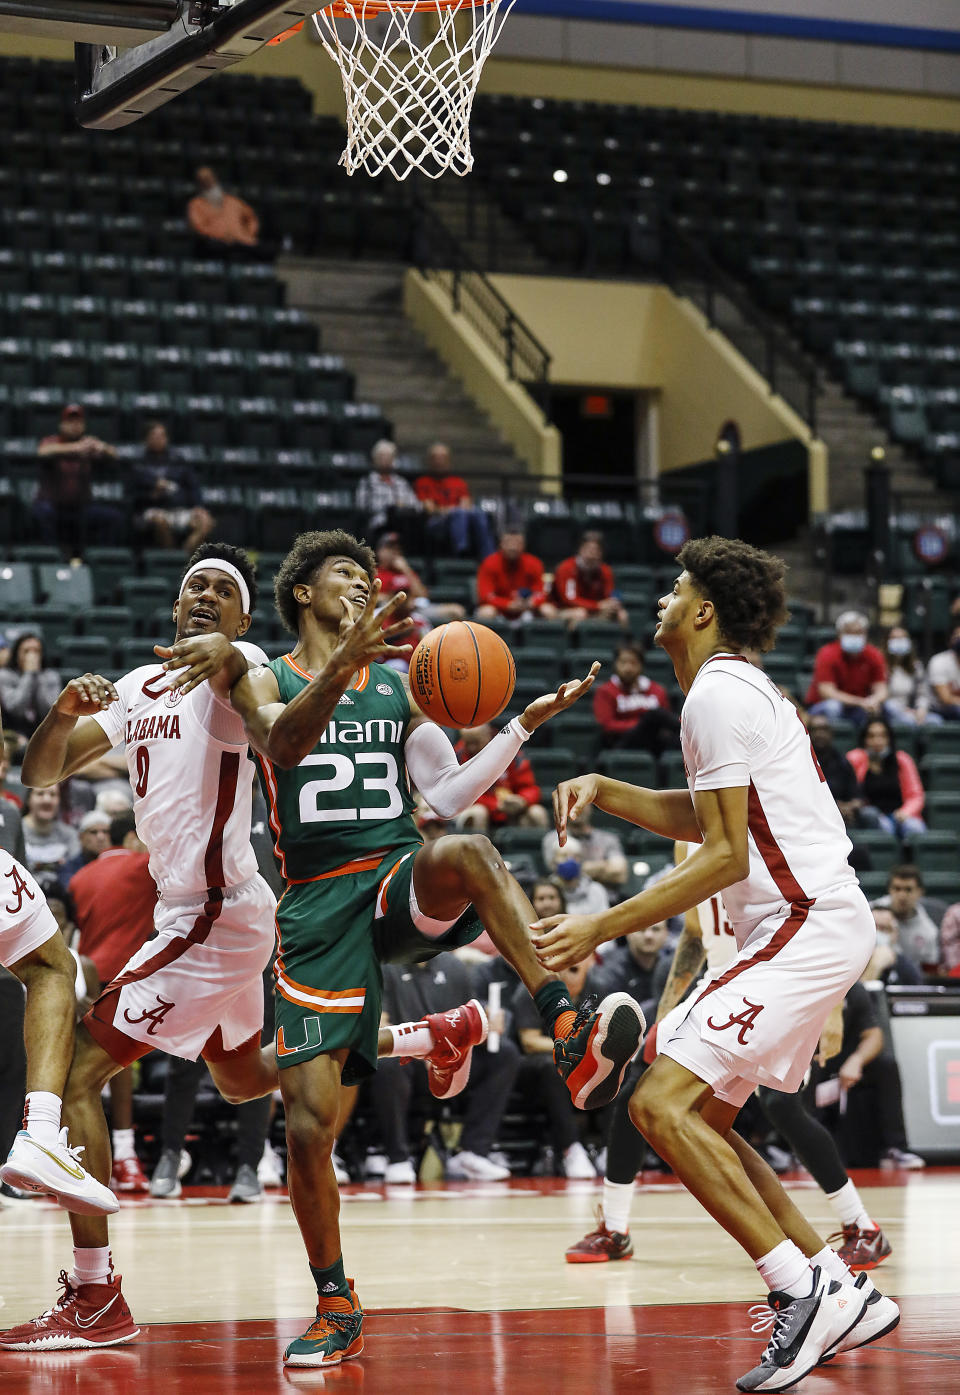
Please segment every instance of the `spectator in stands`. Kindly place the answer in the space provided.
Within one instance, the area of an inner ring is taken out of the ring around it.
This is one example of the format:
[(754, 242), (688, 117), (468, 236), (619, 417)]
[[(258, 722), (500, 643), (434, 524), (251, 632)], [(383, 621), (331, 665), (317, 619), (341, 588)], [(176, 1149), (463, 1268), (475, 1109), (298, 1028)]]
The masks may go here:
[(500, 619), (518, 622), (532, 619), (536, 616), (548, 619), (556, 618), (558, 611), (547, 600), (541, 559), (525, 551), (525, 537), (522, 529), (508, 526), (501, 535), (498, 550), (484, 559), (477, 572), (477, 601), (476, 618), (481, 621)]
[(212, 533), (215, 525), (213, 517), (200, 503), (199, 486), (193, 468), (171, 451), (167, 429), (163, 422), (153, 421), (147, 428), (142, 459), (133, 469), (133, 505), (136, 524), (154, 546), (168, 548), (179, 546), (189, 554)]
[(628, 624), (628, 615), (615, 591), (613, 570), (604, 562), (603, 535), (601, 531), (591, 530), (583, 534), (576, 554), (558, 563), (554, 575), (551, 597), (561, 616), (572, 630), (582, 621), (590, 618), (615, 622), (626, 628)]
[(839, 1054), (822, 1067), (815, 1057), (811, 1069), (811, 1086), (816, 1100), (818, 1089), (831, 1080), (838, 1086), (838, 1097), (826, 1114), (846, 1165), (876, 1166), (878, 1157), (881, 1168), (916, 1170), (925, 1167), (923, 1159), (908, 1151), (903, 1117), (901, 1080), (895, 1057), (886, 1050), (871, 995), (861, 982), (856, 982), (849, 990), (844, 1000), (842, 1045)]
[(96, 860), (110, 845), (111, 818), (105, 812), (93, 809), (83, 815), (77, 827), (80, 846), (80, 852), (61, 866), (59, 876), (62, 883), (69, 891), (72, 877), (82, 868)]
[(842, 613), (836, 620), (837, 639), (822, 646), (816, 655), (813, 676), (807, 695), (807, 707), (811, 713), (824, 715), (832, 719), (846, 718), (861, 727), (870, 716), (881, 713), (887, 696), (886, 666), (881, 651), (867, 642), (868, 624), (866, 616), (850, 609)]
[(960, 901), (949, 906), (942, 919), (940, 937), (940, 950), (941, 956), (940, 971), (943, 976), (960, 978)]
[(951, 630), (949, 646), (946, 650), (937, 653), (930, 659), (927, 672), (928, 680), (933, 694), (936, 711), (943, 719), (953, 721), (960, 720), (960, 623)]
[(922, 972), (917, 965), (902, 952), (899, 945), (899, 926), (890, 908), (873, 905), (872, 910), (877, 932), (877, 944), (869, 963), (861, 976), (864, 982), (879, 980), (883, 982), (885, 987), (891, 985), (922, 985), (924, 981)]
[(896, 738), (890, 723), (884, 717), (873, 717), (867, 722), (863, 735), (863, 746), (849, 751), (847, 757), (859, 781), (859, 797), (863, 802), (858, 813), (859, 826), (878, 828), (902, 838), (921, 834), (927, 830), (922, 815), (925, 799), (925, 793), (916, 764), (908, 753), (897, 748)]
[(931, 710), (932, 697), (924, 666), (917, 656), (913, 640), (904, 626), (893, 626), (888, 633), (885, 652), (888, 674), (888, 696), (885, 710), (892, 721), (905, 725), (941, 724), (943, 718)]
[(0, 849), (8, 853), (19, 861), (25, 863), (26, 859), (23, 835), (20, 801), (5, 793), (2, 788), (2, 782), (5, 777), (6, 758), (0, 747)]
[(463, 619), (466, 613), (463, 606), (454, 602), (433, 602), (423, 581), (404, 555), (399, 533), (389, 532), (381, 536), (376, 547), (377, 567), (376, 577), (381, 581), (381, 600), (385, 603), (399, 591), (404, 591), (408, 599), (403, 612), (412, 620), (416, 636), (411, 642), (416, 643), (429, 628), (449, 621)]
[(808, 731), (813, 748), (828, 786), (848, 827), (855, 826), (862, 803), (857, 776), (849, 760), (836, 748), (831, 724), (828, 716), (816, 715), (808, 719)]
[(888, 878), (887, 895), (876, 900), (873, 904), (878, 907), (889, 908), (897, 923), (899, 944), (902, 952), (928, 975), (933, 976), (937, 974), (941, 956), (940, 937), (940, 923), (942, 916), (938, 915), (934, 906), (923, 899), (924, 883), (921, 871), (914, 864), (902, 864), (891, 869)]
[(59, 817), (61, 810), (61, 795), (58, 785), (40, 789), (30, 789), (27, 794), (25, 811), (22, 822), (27, 866), (39, 880), (44, 881), (44, 874), (58, 874), (61, 867), (80, 852), (80, 844), (76, 831)]
[(657, 1007), (673, 962), (674, 946), (668, 943), (668, 927), (665, 920), (643, 929), (632, 931), (626, 935), (624, 945), (618, 942), (611, 946), (591, 976), (591, 990), (603, 998), (612, 993), (625, 991), (640, 1004), (647, 1022), (654, 1022)]
[(31, 630), (22, 630), (14, 642), (10, 664), (0, 671), (0, 703), (7, 731), (16, 733), (18, 743), (23, 746), (59, 695), (62, 685), (60, 671), (47, 665), (45, 644), (39, 634)]
[[(510, 1177), (509, 1169), (490, 1157), (520, 1062), (520, 1054), (512, 1041), (502, 1038), (498, 1052), (490, 1054), (485, 1045), (474, 1048), (469, 1079), (463, 1093), (464, 1115), (458, 1150), (448, 1161), (445, 1173), (450, 1180), (502, 1181)], [(383, 1023), (421, 1020), (430, 1014), (444, 1012), (469, 1000), (472, 990), (469, 970), (454, 953), (441, 953), (427, 963), (383, 966)], [(371, 1094), (388, 1163), (385, 1179), (388, 1183), (415, 1183), (417, 1179), (412, 1156), (420, 1151), (410, 1143), (409, 1120), (414, 1096), (430, 1105), (426, 1067), (417, 1059), (404, 1066), (399, 1060), (385, 1059), (371, 1079)]]
[(416, 494), (427, 516), (426, 536), (436, 552), (443, 554), (451, 552), (457, 556), (474, 556), (482, 560), (495, 550), (489, 521), (483, 511), (474, 506), (466, 481), (451, 472), (451, 454), (448, 445), (438, 442), (430, 447), (426, 456), (426, 472), (415, 480)]
[(671, 712), (668, 695), (663, 686), (645, 675), (643, 647), (634, 641), (624, 641), (615, 650), (613, 676), (595, 689), (593, 700), (594, 714), (602, 732), (601, 744), (606, 749), (619, 748), (644, 749), (659, 757), (665, 750), (679, 748), (680, 720)]
[(43, 438), (39, 443), (40, 481), (32, 507), (40, 542), (61, 544), (75, 553), (89, 542), (110, 545), (122, 537), (123, 517), (118, 509), (92, 501), (93, 468), (116, 458), (116, 448), (87, 433), (84, 407), (73, 402), (62, 409), (58, 433)]
[(422, 528), (421, 505), (408, 480), (396, 472), (397, 449), (393, 442), (383, 439), (375, 444), (371, 452), (371, 462), (374, 468), (358, 485), (356, 493), (356, 506), (365, 513), (365, 528), (372, 535), (387, 529), (397, 532), (408, 543), (419, 536)]
[[(561, 1162), (562, 1174), (569, 1179), (596, 1179), (596, 1170), (581, 1140), (589, 1120), (584, 1111), (576, 1109), (567, 1091), (553, 1067), (553, 1042), (544, 1032), (535, 1005), (526, 988), (519, 985), (512, 1000), (513, 1016), (523, 1058), (518, 1082), (531, 1102), (546, 1110), (550, 1133), (550, 1150)], [(575, 1008), (591, 989), (587, 979), (594, 962), (592, 954), (587, 960), (560, 972)], [(555, 897), (557, 909), (538, 911), (538, 915), (564, 914), (569, 908), (560, 897)], [(549, 904), (549, 897), (541, 896), (541, 904)]]
[(586, 859), (584, 849), (578, 838), (568, 836), (563, 848), (557, 847), (552, 853), (548, 865), (554, 878), (558, 880), (566, 901), (568, 912), (573, 915), (599, 914), (609, 909), (611, 902), (609, 894), (603, 885), (586, 874), (584, 864)]
[(6, 668), (10, 661), (12, 642), (9, 632), (5, 630), (0, 630), (0, 669)]
[[(456, 827), (476, 832), (491, 832), (508, 826), (527, 827), (546, 827), (548, 820), (547, 812), (540, 803), (541, 791), (529, 759), (520, 753), (495, 783), (475, 804), (458, 816)], [(490, 742), (495, 734), (494, 725), (487, 723), (462, 732), (455, 749), (461, 763), (474, 756)]]
[(226, 193), (212, 169), (205, 166), (197, 169), (195, 173), (197, 193), (188, 203), (186, 213), (188, 224), (200, 241), (198, 249), (201, 255), (222, 255), (232, 249), (239, 252), (246, 248), (248, 255), (258, 248), (260, 227), (257, 215), (249, 205), (237, 196)]
[[(599, 829), (593, 826), (593, 805), (587, 805), (575, 819), (569, 819), (568, 826), (581, 845), (583, 853), (583, 874), (614, 892), (625, 884), (628, 874), (627, 862), (620, 836), (610, 828)], [(552, 866), (559, 845), (557, 833), (552, 830), (545, 834), (542, 843), (542, 858), (545, 866)]]

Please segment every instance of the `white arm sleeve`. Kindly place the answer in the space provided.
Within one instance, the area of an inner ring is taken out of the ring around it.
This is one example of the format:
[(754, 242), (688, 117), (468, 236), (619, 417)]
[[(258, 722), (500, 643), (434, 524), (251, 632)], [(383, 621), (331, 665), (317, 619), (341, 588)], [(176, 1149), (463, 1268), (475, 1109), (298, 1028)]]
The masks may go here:
[(406, 764), (412, 781), (435, 812), (443, 818), (451, 818), (469, 808), (488, 790), (510, 765), (529, 735), (515, 717), (479, 752), (463, 764), (459, 764), (452, 744), (442, 729), (432, 722), (426, 722), (416, 727), (407, 739), (405, 747)]

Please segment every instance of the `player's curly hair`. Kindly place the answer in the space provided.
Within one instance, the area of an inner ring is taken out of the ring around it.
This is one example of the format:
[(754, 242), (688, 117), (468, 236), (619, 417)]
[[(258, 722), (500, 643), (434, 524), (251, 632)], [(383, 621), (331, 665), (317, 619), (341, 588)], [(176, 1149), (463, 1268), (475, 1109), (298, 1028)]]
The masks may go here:
[(676, 558), (690, 576), (697, 591), (714, 604), (720, 635), (738, 650), (751, 649), (766, 652), (773, 648), (778, 630), (788, 619), (784, 583), (785, 565), (782, 559), (739, 540), (712, 536), (688, 541)]
[(323, 531), (311, 531), (298, 535), (275, 577), (274, 588), (276, 609), (286, 628), (296, 636), (299, 632), (299, 620), (301, 608), (292, 592), (297, 584), (309, 584), (324, 562), (331, 557), (347, 557), (364, 567), (372, 583), (376, 572), (376, 560), (373, 550), (365, 543), (342, 529)]
[(227, 543), (217, 542), (207, 542), (200, 545), (192, 554), (188, 560), (181, 576), (180, 587), (182, 591), (183, 580), (189, 570), (199, 562), (220, 560), (228, 562), (237, 569), (248, 587), (250, 598), (250, 614), (256, 610), (258, 587), (255, 567), (245, 550)]

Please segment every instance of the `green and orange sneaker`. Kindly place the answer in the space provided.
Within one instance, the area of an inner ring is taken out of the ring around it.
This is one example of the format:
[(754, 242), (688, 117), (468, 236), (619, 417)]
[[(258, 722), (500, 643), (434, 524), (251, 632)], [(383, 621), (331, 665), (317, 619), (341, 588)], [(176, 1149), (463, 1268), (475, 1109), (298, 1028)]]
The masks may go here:
[(608, 995), (597, 1007), (595, 997), (586, 998), (565, 1035), (556, 1038), (554, 1046), (554, 1061), (577, 1109), (601, 1108), (615, 1098), (621, 1086), (628, 1067), (640, 1049), (646, 1028), (645, 1018), (638, 1004), (626, 992)]
[(331, 1306), (318, 1307), (315, 1319), (304, 1333), (288, 1345), (284, 1353), (284, 1364), (305, 1367), (323, 1367), (335, 1365), (346, 1359), (361, 1355), (364, 1346), (362, 1331), (363, 1311), (355, 1293), (351, 1292), (349, 1301), (342, 1298), (324, 1298), (324, 1303)]

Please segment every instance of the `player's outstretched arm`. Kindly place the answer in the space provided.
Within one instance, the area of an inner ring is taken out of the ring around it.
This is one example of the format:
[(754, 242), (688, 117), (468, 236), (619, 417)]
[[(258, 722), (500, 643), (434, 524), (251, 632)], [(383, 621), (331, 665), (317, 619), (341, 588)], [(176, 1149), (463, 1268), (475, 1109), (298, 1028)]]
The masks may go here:
[(580, 962), (604, 942), (679, 914), (746, 876), (749, 868), (747, 825), (748, 791), (745, 785), (716, 790), (698, 791), (693, 802), (703, 841), (670, 873), (641, 893), (596, 916), (554, 916), (533, 924), (534, 946), (542, 965), (553, 972)]
[(553, 795), (554, 818), (560, 845), (565, 846), (568, 820), (590, 804), (662, 836), (681, 841), (700, 843), (702, 835), (688, 790), (657, 791), (635, 786), (595, 773), (591, 773), (562, 782), (555, 789)]
[(41, 788), (55, 784), (79, 770), (111, 749), (111, 741), (100, 724), (93, 720), (93, 713), (105, 710), (119, 698), (112, 682), (100, 676), (88, 673), (69, 682), (30, 739), (24, 757), (21, 773), (22, 783), (28, 787)]

